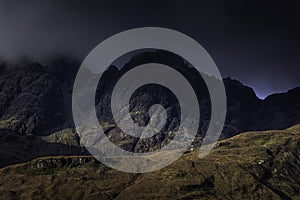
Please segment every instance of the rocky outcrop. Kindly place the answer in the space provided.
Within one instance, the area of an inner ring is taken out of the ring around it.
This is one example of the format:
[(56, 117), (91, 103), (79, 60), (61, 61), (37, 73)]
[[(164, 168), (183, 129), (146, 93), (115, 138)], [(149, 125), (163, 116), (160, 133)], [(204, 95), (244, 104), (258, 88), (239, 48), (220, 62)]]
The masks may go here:
[(53, 76), (47, 68), (38, 64), (33, 64), (31, 66), (11, 71), (1, 76), (0, 83), (0, 112), (2, 128), (7, 128), (22, 134), (44, 135), (46, 131), (58, 129), (58, 128), (69, 125), (68, 123), (70, 112), (68, 104), (65, 100), (65, 92), (60, 83), (55, 76)]
[(32, 135), (22, 135), (7, 129), (0, 129), (0, 168), (11, 164), (25, 162), (33, 159), (39, 157), (47, 156), (64, 155), (88, 155), (87, 151), (82, 147), (78, 146), (78, 144), (74, 145), (65, 141), (59, 143), (57, 142), (47, 142), (43, 139), (38, 136)]
[(84, 157), (78, 157), (80, 156), (76, 157), (53, 157), (36, 159), (30, 162), (26, 165), (24, 165), (24, 168), (27, 169), (38, 169), (46, 171), (49, 170), (53, 169), (66, 168), (72, 168), (86, 165), (87, 164), (93, 164), (98, 165), (101, 163), (96, 158), (88, 156)]

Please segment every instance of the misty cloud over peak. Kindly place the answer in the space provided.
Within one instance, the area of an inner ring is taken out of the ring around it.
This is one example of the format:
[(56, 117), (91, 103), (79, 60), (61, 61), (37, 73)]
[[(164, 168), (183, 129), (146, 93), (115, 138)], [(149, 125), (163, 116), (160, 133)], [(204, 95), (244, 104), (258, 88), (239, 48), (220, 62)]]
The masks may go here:
[(177, 30), (190, 36), (196, 40), (207, 50), (218, 66), (223, 77), (229, 76), (237, 79), (254, 88), (258, 95), (262, 98), (271, 93), (285, 91), (290, 88), (300, 85), (299, 74), (300, 59), (298, 54), (300, 45), (300, 3), (296, 0), (292, 0), (287, 2), (266, 0), (267, 1), (249, 0), (244, 1), (234, 0), (230, 2), (220, 1), (196, 1), (170, 0), (138, 1), (134, 0), (126, 1), (98, 1), (94, 0), (84, 1), (74, 0), (70, 1), (58, 0), (30, 0), (26, 1), (6, 0), (0, 0), (0, 60), (15, 62), (19, 60), (32, 60), (38, 62), (42, 62), (58, 55), (76, 58), (81, 62), (93, 48), (108, 37), (125, 30), (139, 27), (154, 26), (169, 28)]

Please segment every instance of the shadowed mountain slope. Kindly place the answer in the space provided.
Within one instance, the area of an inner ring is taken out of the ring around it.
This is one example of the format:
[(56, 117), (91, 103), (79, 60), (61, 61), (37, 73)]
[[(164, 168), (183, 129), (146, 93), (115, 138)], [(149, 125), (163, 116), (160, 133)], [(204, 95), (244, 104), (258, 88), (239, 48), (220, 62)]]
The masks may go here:
[[(0, 76), (0, 128), (10, 130), (14, 133), (21, 135), (34, 135), (46, 142), (67, 145), (80, 145), (80, 139), (75, 131), (72, 116), (72, 89), (77, 70), (78, 64), (60, 59), (50, 62), (48, 67), (38, 64), (31, 64), (11, 70), (7, 69)], [(158, 50), (156, 51), (139, 53), (120, 69), (113, 66), (109, 67), (104, 73), (96, 93), (96, 108), (99, 120), (107, 136), (117, 145), (129, 151), (137, 152), (144, 151), (152, 151), (166, 144), (172, 139), (174, 130), (178, 127), (179, 117), (176, 113), (179, 107), (178, 102), (169, 91), (162, 87), (155, 85), (146, 86), (135, 92), (131, 99), (131, 116), (136, 122), (144, 125), (149, 121), (148, 110), (151, 105), (158, 103), (166, 107), (170, 112), (170, 117), (162, 131), (151, 138), (142, 141), (125, 134), (121, 134), (112, 117), (110, 109), (110, 96), (115, 84), (120, 77), (133, 67), (150, 62), (156, 62), (170, 66), (177, 70), (187, 78), (197, 94), (200, 107), (201, 118), (197, 137), (194, 142), (194, 146), (199, 146), (206, 131), (210, 118), (210, 101), (208, 91), (200, 74), (180, 57), (165, 51)], [(236, 80), (225, 78), (224, 82), (227, 95), (227, 111), (226, 122), (220, 139), (229, 138), (242, 132), (254, 130), (283, 129), (291, 126), (300, 123), (300, 88), (296, 88), (285, 93), (272, 95), (263, 100), (258, 99), (253, 90)], [(86, 71), (92, 80), (96, 75)], [(65, 137), (73, 139), (65, 141)], [(151, 94), (152, 98), (144, 97)], [(14, 157), (10, 163), (14, 163)]]

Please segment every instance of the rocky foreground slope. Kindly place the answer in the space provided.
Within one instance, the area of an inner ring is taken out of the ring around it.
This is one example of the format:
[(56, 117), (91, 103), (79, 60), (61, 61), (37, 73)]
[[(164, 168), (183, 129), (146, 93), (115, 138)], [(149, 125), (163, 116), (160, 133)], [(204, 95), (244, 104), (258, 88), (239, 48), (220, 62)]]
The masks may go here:
[(299, 174), (300, 166), (300, 124), (291, 128), (284, 130), (257, 132), (247, 132), (226, 140), (220, 141), (206, 158), (199, 159), (196, 151), (184, 154), (181, 158), (168, 167), (151, 173), (139, 174), (133, 174), (125, 173), (106, 167), (91, 157), (50, 157), (40, 158), (27, 163), (9, 166), (0, 170), (0, 199), (110, 199), (226, 199), (300, 199), (300, 178)]

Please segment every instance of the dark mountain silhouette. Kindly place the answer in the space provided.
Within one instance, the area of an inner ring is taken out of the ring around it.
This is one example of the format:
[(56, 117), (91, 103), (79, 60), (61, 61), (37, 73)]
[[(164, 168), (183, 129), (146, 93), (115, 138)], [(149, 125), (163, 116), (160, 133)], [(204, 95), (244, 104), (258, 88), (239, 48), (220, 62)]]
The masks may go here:
[[(20, 135), (34, 135), (48, 142), (60, 143), (64, 145), (80, 145), (80, 141), (74, 129), (71, 106), (72, 102), (72, 88), (79, 65), (74, 62), (62, 59), (57, 59), (45, 66), (38, 64), (31, 64), (22, 68), (10, 69), (6, 68), (4, 73), (0, 73), (0, 128), (7, 129)], [(112, 117), (110, 109), (110, 95), (117, 80), (130, 69), (141, 64), (152, 62), (165, 64), (177, 70), (187, 78), (197, 94), (201, 113), (200, 127), (194, 145), (200, 145), (210, 119), (210, 105), (209, 94), (201, 75), (182, 58), (166, 51), (158, 50), (156, 51), (139, 53), (121, 68), (113, 66), (109, 67), (100, 80), (96, 95), (96, 106), (99, 120), (105, 132), (113, 142), (127, 150), (134, 151), (151, 151), (167, 143), (173, 137), (172, 130), (176, 130), (179, 121), (178, 108), (178, 102), (166, 88), (155, 85), (150, 85), (143, 87), (133, 94), (131, 101), (131, 111), (140, 110), (139, 114), (132, 113), (132, 118), (138, 123), (145, 124), (150, 120), (147, 111), (152, 104), (159, 103), (168, 109), (168, 120), (162, 131), (151, 138), (140, 140), (129, 135), (121, 134)], [(227, 94), (228, 106), (226, 122), (220, 139), (229, 138), (242, 132), (256, 130), (284, 129), (296, 124), (300, 123), (300, 88), (296, 88), (285, 93), (272, 95), (263, 100), (259, 99), (253, 90), (236, 80), (225, 78), (224, 82)], [(150, 99), (142, 99), (145, 94), (153, 95)], [(89, 71), (91, 79), (97, 76)]]

